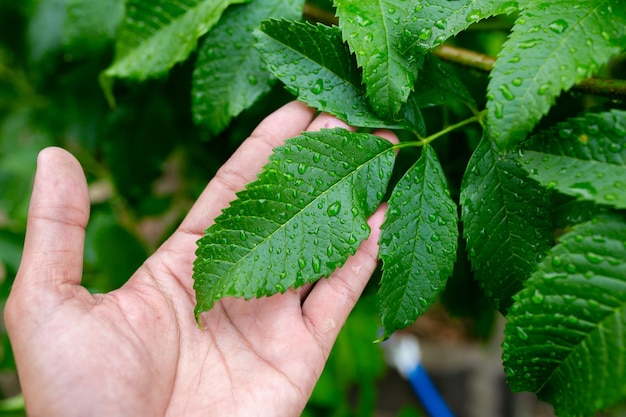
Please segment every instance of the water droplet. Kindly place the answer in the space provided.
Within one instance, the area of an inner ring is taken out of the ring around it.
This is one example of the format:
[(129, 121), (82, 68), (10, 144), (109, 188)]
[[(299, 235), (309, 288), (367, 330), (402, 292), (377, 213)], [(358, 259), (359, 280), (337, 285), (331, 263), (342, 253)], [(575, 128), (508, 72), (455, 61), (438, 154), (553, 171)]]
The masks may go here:
[(552, 259), (552, 265), (554, 268), (558, 268), (562, 266), (562, 260), (558, 256), (554, 256)]
[(240, 231), (240, 239), (243, 241), (247, 240), (248, 236), (247, 235), (244, 231)]
[(543, 95), (547, 93), (550, 89), (550, 85), (548, 84), (544, 84), (540, 86), (539, 85), (537, 92), (538, 95)]
[(352, 245), (356, 243), (357, 241), (356, 237), (354, 235), (350, 235), (350, 237), (348, 239), (348, 244)]
[(357, 15), (356, 18), (356, 23), (361, 26), (363, 27), (371, 25), (373, 22), (369, 18), (365, 16)]
[(494, 114), (496, 118), (501, 119), (503, 118), (503, 104), (500, 102), (496, 102), (494, 106)]
[(523, 340), (528, 340), (529, 336), (528, 335), (523, 328), (519, 327), (517, 327), (516, 330), (518, 337)]
[(276, 283), (275, 288), (277, 292), (283, 293), (285, 291), (285, 287), (281, 284), (280, 283)]
[(431, 241), (436, 242), (440, 241), (440, 237), (436, 234), (433, 234), (431, 237)]
[(481, 19), (481, 14), (477, 11), (475, 11), (467, 15), (466, 20), (468, 22), (475, 22)]
[(422, 306), (422, 307), (426, 307), (428, 306), (428, 302), (425, 298), (421, 297), (419, 297), (418, 300)]
[(576, 317), (572, 315), (570, 315), (567, 317), (567, 321), (571, 324), (577, 324), (579, 323), (579, 319)]
[(521, 78), (514, 78), (511, 83), (515, 86), (518, 87), (522, 85), (523, 83), (523, 79)]
[(500, 92), (501, 92), (505, 99), (511, 101), (515, 99), (515, 96), (511, 91), (507, 85), (503, 85), (499, 87)]
[(601, 263), (604, 259), (604, 257), (598, 254), (591, 252), (587, 252), (585, 255), (585, 257), (589, 262), (593, 264), (597, 264)]
[(531, 297), (531, 300), (536, 304), (540, 304), (544, 301), (545, 297), (539, 290), (535, 290), (535, 291)]
[(341, 207), (341, 203), (340, 201), (336, 201), (330, 205), (329, 206), (327, 210), (328, 215), (331, 216), (335, 216), (338, 214), (339, 214)]
[(563, 19), (558, 19), (549, 24), (548, 27), (552, 32), (559, 34), (563, 33), (568, 27), (568, 22)]
[(609, 151), (616, 153), (621, 151), (622, 149), (622, 145), (617, 143), (610, 143), (608, 147)]
[(432, 35), (432, 29), (428, 28), (422, 28), (418, 36), (420, 40), (424, 40), (425, 41), (429, 39)]
[(316, 255), (312, 257), (312, 265), (314, 273), (320, 273), (321, 269), (321, 262), (320, 258)]
[(518, 48), (525, 49), (530, 49), (537, 45), (537, 41), (535, 40), (531, 40), (527, 41), (521, 42), (517, 44)]
[(298, 265), (300, 269), (304, 269), (306, 266), (306, 260), (303, 258), (299, 258), (298, 261)]
[(311, 89), (311, 92), (314, 94), (319, 94), (323, 91), (324, 85), (324, 83), (322, 79), (318, 79), (315, 83)]
[(300, 163), (297, 169), (300, 174), (304, 174), (306, 172), (307, 168), (308, 167), (304, 164)]

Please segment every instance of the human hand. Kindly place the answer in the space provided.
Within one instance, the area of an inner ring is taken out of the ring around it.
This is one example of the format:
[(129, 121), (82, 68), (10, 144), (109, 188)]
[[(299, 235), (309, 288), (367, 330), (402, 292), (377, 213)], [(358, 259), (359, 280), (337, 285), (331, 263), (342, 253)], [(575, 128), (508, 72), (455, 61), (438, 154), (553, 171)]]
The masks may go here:
[[(55, 147), (41, 152), (31, 200), (22, 262), (5, 309), (5, 320), (12, 344), (28, 416), (238, 416), (296, 416), (301, 413), (320, 375), (338, 333), (376, 266), (378, 231), (383, 215), (381, 208), (370, 218), (371, 236), (347, 262), (329, 278), (283, 294), (252, 300), (225, 298), (200, 317), (204, 330), (198, 328), (193, 312), (195, 297), (191, 275), (197, 239), (244, 186), (255, 178), (274, 148), (302, 131), (346, 125), (326, 114), (314, 118), (314, 112), (301, 103), (292, 102), (266, 118), (215, 176), (179, 228), (120, 289), (104, 294), (90, 294), (81, 284), (84, 235), (90, 213), (86, 182), (79, 163), (68, 153)], [(383, 130), (377, 134), (395, 140), (394, 135)]]

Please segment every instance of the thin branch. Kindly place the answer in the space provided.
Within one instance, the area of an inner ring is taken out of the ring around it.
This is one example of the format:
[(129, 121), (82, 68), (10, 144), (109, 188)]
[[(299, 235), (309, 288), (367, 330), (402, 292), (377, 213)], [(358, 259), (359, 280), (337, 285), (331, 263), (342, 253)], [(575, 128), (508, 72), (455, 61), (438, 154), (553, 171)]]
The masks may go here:
[[(493, 69), (496, 59), (488, 55), (465, 49), (447, 45), (443, 45), (433, 50), (433, 54), (445, 60), (468, 67), (480, 70), (484, 72), (489, 72)], [(603, 96), (614, 99), (626, 99), (626, 80), (612, 79), (589, 78), (581, 82), (573, 87), (574, 90), (584, 93)]]

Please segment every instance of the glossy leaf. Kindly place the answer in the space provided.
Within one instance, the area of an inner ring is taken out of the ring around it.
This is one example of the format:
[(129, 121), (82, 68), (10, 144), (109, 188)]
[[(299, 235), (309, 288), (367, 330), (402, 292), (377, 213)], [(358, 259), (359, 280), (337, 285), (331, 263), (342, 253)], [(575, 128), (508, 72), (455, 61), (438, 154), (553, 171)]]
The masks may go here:
[(619, 110), (597, 114), (591, 113), (565, 121), (532, 137), (524, 146), (525, 150), (520, 158), (523, 168), (536, 180), (546, 187), (555, 189), (562, 193), (599, 204), (620, 208), (626, 208), (626, 146), (623, 141), (626, 134), (626, 112)]
[(616, 208), (626, 208), (626, 165), (620, 166), (602, 162), (585, 160), (569, 157), (531, 151), (525, 151), (520, 160), (524, 168), (530, 175), (534, 179), (546, 187), (568, 195), (577, 197), (582, 200), (592, 201), (598, 204), (610, 205)]
[(428, 310), (439, 294), (444, 289), (446, 281), (452, 272), (455, 260), (458, 237), (457, 221), (458, 217), (456, 205), (450, 197), (447, 181), (435, 152), (430, 145), (426, 145), (419, 160), (407, 171), (395, 188), (390, 198), (386, 218), (381, 230), (379, 255), (383, 262), (383, 274), (378, 295), (378, 302), (381, 313), (384, 330), (383, 338), (387, 338), (396, 330), (412, 324), (416, 318)]
[(621, 0), (585, 0), (576, 2), (576, 7), (572, 7), (572, 1), (558, 0), (547, 3), (529, 0), (525, 0), (517, 21), (495, 64), (488, 89), (488, 123), (493, 136), (501, 149), (510, 148), (522, 141), (544, 114), (548, 112), (556, 97), (563, 91), (593, 74), (614, 55), (618, 54), (626, 44), (626, 11)]
[(232, 118), (251, 105), (264, 93), (270, 90), (270, 76), (261, 63), (259, 53), (254, 47), (255, 39), (252, 31), (264, 20), (270, 17), (282, 17), (290, 19), (297, 19), (301, 16), (303, 0), (255, 0), (254, 2), (234, 7), (226, 11), (218, 23), (202, 41), (196, 62), (192, 82), (192, 109), (196, 123), (201, 124), (215, 135), (226, 127)]
[(107, 77), (129, 78), (143, 80), (163, 75), (178, 62), (185, 60), (196, 47), (197, 40), (209, 30), (218, 20), (225, 9), (231, 4), (240, 3), (246, 0), (214, 0), (210, 1), (194, 0), (159, 0), (155, 1), (141, 0), (129, 0), (126, 5), (126, 17), (118, 33), (115, 62), (104, 72)]
[(384, 119), (394, 120), (400, 111), (402, 104), (406, 102), (416, 80), (418, 71), (423, 61), (423, 56), (412, 53), (403, 54), (398, 48), (404, 29), (399, 20), (414, 8), (410, 3), (393, 0), (362, 1), (358, 0), (335, 0), (336, 12), (344, 39), (355, 54), (358, 65), (363, 69), (363, 80), (373, 110)]
[(289, 90), (310, 106), (336, 116), (353, 126), (366, 127), (402, 127), (401, 123), (383, 120), (374, 115), (361, 82), (361, 75), (354, 58), (351, 54), (347, 45), (342, 42), (340, 29), (319, 24), (313, 25), (309, 23), (280, 20), (269, 20), (263, 22), (257, 34), (257, 45), (268, 70), (284, 83)]
[(402, 25), (405, 31), (404, 50), (418, 49), (425, 52), (431, 50), (445, 41), (463, 31), (472, 24), (489, 17), (502, 14), (508, 14), (518, 10), (518, 1), (504, 0), (423, 0), (414, 3), (412, 11), (402, 20)]
[(526, 283), (524, 289), (516, 296), (507, 318), (503, 356), (509, 385), (516, 391), (526, 390), (536, 392), (539, 398), (552, 404), (558, 416), (593, 416), (598, 411), (626, 398), (626, 286), (626, 223), (622, 217), (603, 217), (581, 225), (560, 238), (560, 242), (540, 264), (538, 269)]
[(456, 100), (475, 107), (475, 101), (465, 86), (456, 75), (454, 67), (430, 54), (425, 56), (423, 69), (416, 83), (413, 95), (416, 102), (418, 102), (421, 108), (435, 106), (445, 104), (452, 100)]
[(277, 148), (257, 180), (247, 186), (207, 231), (198, 243), (197, 258), (194, 265), (194, 286), (197, 297), (196, 315), (211, 308), (214, 302), (227, 295), (247, 298), (267, 296), (328, 276), (352, 254), (369, 234), (369, 228), (366, 221), (380, 203), (392, 171), (395, 156), (390, 142), (370, 134), (352, 133), (342, 128), (317, 132), (306, 132)]
[(553, 244), (553, 227), (550, 218), (550, 201), (545, 191), (534, 181), (529, 179), (513, 155), (504, 155), (496, 150), (494, 143), (484, 138), (470, 159), (462, 184), (461, 196), (463, 228), (470, 259), (475, 277), (484, 290), (487, 297), (493, 301), (496, 308), (505, 311), (512, 301), (511, 297), (521, 289), (524, 281), (530, 276), (538, 261)]

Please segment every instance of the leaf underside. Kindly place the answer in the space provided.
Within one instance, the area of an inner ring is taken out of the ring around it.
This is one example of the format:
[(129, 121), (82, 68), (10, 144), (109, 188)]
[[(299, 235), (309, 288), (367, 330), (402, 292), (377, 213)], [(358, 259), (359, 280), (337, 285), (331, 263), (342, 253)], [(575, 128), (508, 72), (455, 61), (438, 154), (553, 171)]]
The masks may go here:
[(390, 177), (395, 157), (390, 142), (369, 134), (353, 133), (343, 129), (329, 129), (318, 132), (306, 132), (302, 135), (288, 140), (285, 145), (277, 148), (257, 180), (246, 187), (207, 231), (198, 243), (197, 258), (194, 264), (194, 287), (197, 296), (196, 315), (211, 308), (214, 302), (228, 295), (246, 298), (268, 296), (328, 276), (346, 260), (369, 234), (369, 228), (366, 221), (381, 202)]
[(541, 399), (552, 404), (558, 416), (589, 416), (626, 398), (626, 222), (621, 217), (602, 217), (576, 227), (573, 231), (561, 237), (560, 242), (539, 265), (538, 271), (526, 282), (524, 290), (517, 295), (508, 315), (503, 346), (503, 356), (508, 382), (514, 391), (526, 390), (536, 392)]
[(355, 54), (358, 65), (363, 69), (363, 80), (373, 111), (385, 119), (394, 120), (400, 111), (402, 104), (406, 102), (416, 80), (422, 57), (411, 52), (402, 53), (398, 48), (404, 28), (400, 23), (401, 17), (407, 15), (412, 9), (412, 5), (396, 0), (361, 1), (357, 0), (335, 0), (336, 12), (344, 39)]
[(562, 193), (587, 201), (622, 209), (626, 207), (626, 145), (623, 140), (626, 135), (626, 112), (621, 110), (612, 111), (598, 114), (591, 113), (562, 122), (555, 127), (539, 133), (531, 138), (523, 147), (539, 152), (525, 150), (520, 158), (523, 168), (536, 180), (544, 186), (555, 189)]
[(308, 105), (322, 111), (328, 112), (353, 126), (378, 128), (382, 127), (395, 128), (402, 127), (404, 123), (382, 120), (373, 113), (361, 81), (361, 75), (355, 60), (348, 47), (341, 38), (341, 31), (336, 27), (329, 27), (321, 24), (313, 25), (309, 23), (280, 20), (267, 20), (261, 24), (260, 30), (256, 31), (257, 47), (261, 53), (261, 58), (270, 72), (284, 83), (289, 90)]
[(487, 296), (499, 310), (505, 311), (512, 301), (511, 297), (521, 289), (524, 281), (530, 276), (536, 265), (538, 259), (552, 246), (554, 230), (550, 217), (550, 201), (545, 191), (534, 181), (529, 178), (512, 155), (502, 155), (491, 141), (484, 137), (472, 156), (463, 179), (461, 195), (463, 230), (474, 274)]
[(396, 330), (407, 326), (414, 322), (417, 317), (426, 312), (442, 290), (453, 269), (458, 239), (457, 221), (458, 217), (456, 205), (450, 197), (445, 176), (435, 152), (430, 146), (426, 145), (420, 158), (406, 173), (396, 186), (390, 198), (386, 218), (381, 230), (379, 255), (383, 262), (383, 274), (378, 295), (378, 303), (384, 329), (383, 338), (387, 338)]
[(242, 0), (214, 0), (210, 1), (194, 0), (158, 0), (154, 1), (140, 0), (129, 0), (126, 6), (126, 16), (117, 36), (115, 62), (103, 72), (107, 77), (129, 78), (141, 81), (163, 75), (177, 63), (186, 59), (196, 46), (198, 38), (206, 33), (218, 20), (228, 5), (242, 2)]
[(192, 110), (195, 123), (204, 125), (212, 134), (217, 134), (227, 126), (233, 117), (252, 105), (259, 97), (270, 89), (270, 75), (261, 64), (259, 53), (254, 46), (255, 40), (252, 32), (264, 20), (270, 17), (282, 17), (295, 20), (301, 16), (303, 0), (256, 0), (251, 3), (236, 6), (227, 10), (218, 23), (203, 40), (199, 50), (193, 74), (192, 85)]
[(546, 114), (560, 93), (593, 74), (613, 56), (620, 52), (626, 41), (626, 11), (621, 0), (584, 0), (576, 2), (575, 8), (570, 0), (555, 0), (548, 3), (526, 0), (509, 38), (500, 53), (490, 76), (491, 80), (488, 87), (488, 124), (494, 138), (501, 149), (513, 147), (525, 138), (542, 116)]

